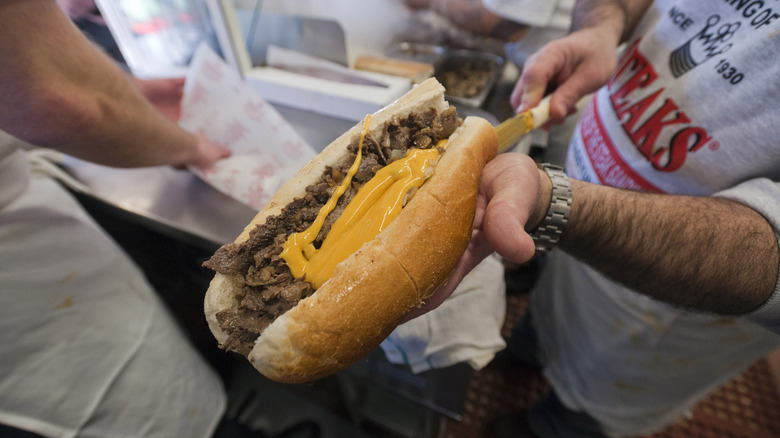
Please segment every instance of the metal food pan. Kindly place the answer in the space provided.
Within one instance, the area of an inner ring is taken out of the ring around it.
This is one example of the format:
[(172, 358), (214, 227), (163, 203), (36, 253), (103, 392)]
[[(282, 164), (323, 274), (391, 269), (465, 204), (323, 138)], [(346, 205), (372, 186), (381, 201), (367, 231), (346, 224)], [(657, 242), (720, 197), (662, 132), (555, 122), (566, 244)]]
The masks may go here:
[(446, 53), (445, 58), (440, 67), (436, 69), (435, 77), (445, 86), (445, 93), (448, 100), (452, 103), (457, 103), (477, 107), (481, 107), (493, 87), (501, 75), (505, 60), (500, 56), (493, 53), (470, 50), (451, 50)]

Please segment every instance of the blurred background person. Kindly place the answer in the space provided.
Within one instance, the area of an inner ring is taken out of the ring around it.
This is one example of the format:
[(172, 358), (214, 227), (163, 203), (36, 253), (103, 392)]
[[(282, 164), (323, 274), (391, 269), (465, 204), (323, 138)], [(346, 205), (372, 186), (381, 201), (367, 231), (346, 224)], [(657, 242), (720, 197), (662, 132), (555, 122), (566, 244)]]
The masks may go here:
[(492, 38), (505, 43), (504, 51), (507, 57), (518, 66), (522, 66), (528, 56), (552, 39), (564, 36), (569, 30), (573, 5), (575, 0), (556, 0), (550, 1), (524, 0), (403, 0), (404, 4), (412, 10), (421, 11), (432, 11), (446, 18), (458, 27), (475, 35)]

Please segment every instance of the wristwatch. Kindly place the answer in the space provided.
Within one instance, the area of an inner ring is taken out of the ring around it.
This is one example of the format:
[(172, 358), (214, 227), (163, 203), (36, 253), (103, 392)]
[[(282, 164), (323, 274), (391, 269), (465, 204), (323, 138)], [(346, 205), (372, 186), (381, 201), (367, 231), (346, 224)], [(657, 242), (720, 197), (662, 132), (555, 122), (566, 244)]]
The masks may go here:
[(543, 163), (538, 166), (550, 176), (552, 184), (552, 194), (549, 208), (545, 216), (536, 228), (529, 233), (534, 240), (537, 251), (548, 251), (554, 248), (558, 243), (561, 235), (568, 221), (572, 200), (572, 194), (571, 185), (562, 167), (547, 163)]

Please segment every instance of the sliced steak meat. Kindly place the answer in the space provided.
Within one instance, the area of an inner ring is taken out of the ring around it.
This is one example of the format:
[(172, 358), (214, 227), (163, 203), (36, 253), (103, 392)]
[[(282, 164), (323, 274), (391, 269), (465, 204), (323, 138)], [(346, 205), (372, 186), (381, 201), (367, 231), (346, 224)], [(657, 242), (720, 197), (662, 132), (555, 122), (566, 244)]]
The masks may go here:
[[(240, 304), (237, 310), (225, 310), (217, 314), (218, 324), (229, 337), (221, 347), (247, 356), (258, 336), (278, 317), (315, 291), (304, 279), (295, 279), (281, 257), (282, 246), (290, 234), (307, 229), (343, 179), (355, 159), (359, 140), (357, 135), (351, 142), (349, 159), (336, 168), (326, 168), (319, 182), (307, 187), (305, 196), (296, 199), (282, 210), (278, 216), (271, 216), (251, 231), (248, 240), (239, 244), (229, 243), (220, 248), (204, 265), (222, 274), (241, 277), (244, 283), (238, 300)], [(362, 160), (349, 188), (339, 200), (336, 207), (329, 215), (314, 244), (319, 247), (330, 228), (362, 185), (369, 181), (381, 167), (401, 157), (408, 148), (433, 148), (438, 141), (449, 137), (461, 123), (454, 106), (438, 115), (433, 110), (420, 114), (412, 113), (407, 119), (394, 118), (384, 127), (378, 139), (371, 136), (365, 137)]]

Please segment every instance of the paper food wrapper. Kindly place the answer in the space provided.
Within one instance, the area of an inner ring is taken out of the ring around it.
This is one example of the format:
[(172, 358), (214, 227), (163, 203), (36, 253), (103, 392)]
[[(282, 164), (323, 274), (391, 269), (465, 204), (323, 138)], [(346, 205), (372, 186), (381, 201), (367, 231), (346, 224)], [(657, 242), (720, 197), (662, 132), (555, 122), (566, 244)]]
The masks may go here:
[(232, 151), (231, 157), (219, 161), (209, 168), (190, 168), (194, 173), (216, 189), (253, 208), (259, 210), (283, 184), (316, 155), (315, 151), (272, 106), (247, 85), (208, 45), (201, 45), (193, 58), (186, 80), (179, 124), (186, 131), (203, 133), (208, 138)]

